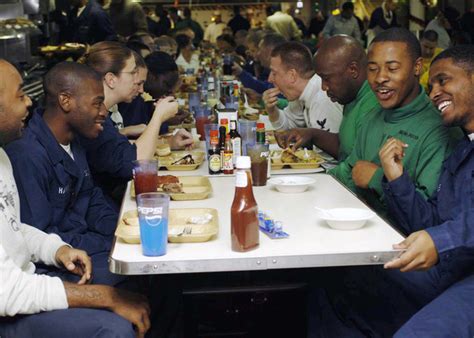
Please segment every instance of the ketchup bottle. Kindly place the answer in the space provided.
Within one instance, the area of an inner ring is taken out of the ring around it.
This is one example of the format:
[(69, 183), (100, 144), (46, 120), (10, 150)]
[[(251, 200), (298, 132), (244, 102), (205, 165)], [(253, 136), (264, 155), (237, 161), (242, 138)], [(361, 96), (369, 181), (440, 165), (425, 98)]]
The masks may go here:
[(236, 185), (234, 198), (231, 209), (231, 230), (232, 250), (240, 252), (248, 251), (258, 247), (259, 243), (259, 232), (258, 207), (253, 194), (250, 168), (251, 166), (250, 157), (246, 156), (239, 156), (236, 160)]

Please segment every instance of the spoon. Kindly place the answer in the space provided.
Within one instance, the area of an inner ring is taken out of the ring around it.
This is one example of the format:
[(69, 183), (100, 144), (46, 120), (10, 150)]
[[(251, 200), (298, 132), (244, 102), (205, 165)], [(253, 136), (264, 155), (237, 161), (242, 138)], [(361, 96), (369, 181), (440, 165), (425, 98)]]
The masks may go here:
[(323, 217), (328, 218), (335, 218), (335, 217), (329, 210), (325, 209), (315, 206), (314, 207), (315, 209), (323, 215)]

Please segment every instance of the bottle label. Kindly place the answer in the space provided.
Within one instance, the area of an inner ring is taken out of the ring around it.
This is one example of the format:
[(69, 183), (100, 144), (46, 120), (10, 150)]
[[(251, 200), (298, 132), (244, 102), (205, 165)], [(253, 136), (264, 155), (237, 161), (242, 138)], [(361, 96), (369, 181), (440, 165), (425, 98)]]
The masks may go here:
[(233, 170), (233, 158), (232, 153), (224, 153), (223, 164), (222, 170)]
[(209, 156), (209, 167), (210, 171), (215, 172), (219, 172), (221, 169), (221, 159), (220, 155), (216, 154)]
[(247, 178), (247, 173), (244, 171), (239, 170), (239, 171), (236, 172), (236, 187), (242, 188), (247, 187), (248, 183)]
[(233, 158), (233, 162), (235, 166), (237, 156), (238, 157), (242, 155), (241, 143), (241, 139), (237, 137), (237, 138), (232, 139)]

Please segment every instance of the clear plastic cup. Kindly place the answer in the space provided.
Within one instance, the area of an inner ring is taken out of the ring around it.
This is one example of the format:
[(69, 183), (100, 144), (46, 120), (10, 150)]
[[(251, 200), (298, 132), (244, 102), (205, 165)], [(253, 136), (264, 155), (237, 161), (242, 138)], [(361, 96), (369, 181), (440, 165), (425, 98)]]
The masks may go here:
[(268, 173), (268, 166), (269, 148), (269, 144), (255, 144), (251, 145), (247, 145), (247, 153), (250, 158), (251, 162), (251, 166), (252, 180), (253, 186), (265, 186), (267, 181)]
[(136, 197), (140, 194), (145, 193), (156, 192), (158, 187), (158, 160), (137, 160), (133, 162), (133, 173), (135, 192)]
[(137, 196), (137, 202), (140, 230), (140, 236), (143, 255), (148, 256), (161, 256), (166, 254), (167, 249), (168, 227), (168, 219), (169, 203), (170, 199), (169, 195), (161, 193), (144, 193)]
[(238, 131), (241, 136), (242, 140), (242, 144), (243, 156), (247, 155), (247, 145), (252, 145), (256, 143), (256, 121), (251, 121), (240, 119), (239, 122)]

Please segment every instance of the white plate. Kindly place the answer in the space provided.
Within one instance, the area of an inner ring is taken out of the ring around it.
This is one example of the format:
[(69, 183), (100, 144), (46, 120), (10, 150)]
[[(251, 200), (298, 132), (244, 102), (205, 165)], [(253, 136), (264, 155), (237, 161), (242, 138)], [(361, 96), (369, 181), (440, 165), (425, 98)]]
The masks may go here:
[(364, 226), (368, 220), (375, 216), (375, 213), (372, 211), (367, 209), (353, 208), (336, 208), (332, 209), (327, 209), (326, 212), (316, 211), (316, 213), (320, 218), (325, 220), (331, 228), (339, 230), (353, 230), (358, 229)]
[(279, 192), (286, 193), (300, 193), (306, 191), (310, 185), (315, 183), (315, 179), (309, 177), (301, 176), (295, 176), (282, 176), (271, 178), (268, 182), (269, 184), (274, 186)]

